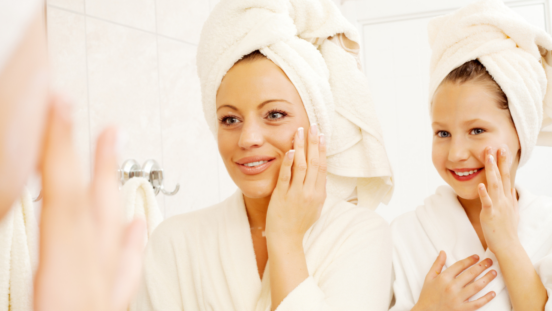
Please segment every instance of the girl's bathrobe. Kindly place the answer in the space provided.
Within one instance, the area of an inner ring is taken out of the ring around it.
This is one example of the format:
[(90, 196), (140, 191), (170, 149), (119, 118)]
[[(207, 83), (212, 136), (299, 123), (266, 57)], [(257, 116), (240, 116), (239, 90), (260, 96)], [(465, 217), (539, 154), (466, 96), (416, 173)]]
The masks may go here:
[[(489, 268), (498, 271), (498, 276), (471, 300), (476, 299), (493, 290), (498, 295), (480, 310), (505, 311), (512, 310), (507, 289), (496, 258), (490, 250), (484, 250), (480, 241), (463, 208), (458, 201), (456, 193), (449, 186), (442, 186), (437, 189), (436, 193), (425, 200), (424, 205), (394, 220), (391, 226), (393, 241), (394, 298), (395, 303), (391, 310), (396, 311), (411, 310), (420, 296), (425, 277), (442, 249), (448, 254), (444, 270), (458, 261), (475, 254), (479, 255), (481, 260), (488, 258), (493, 259), (493, 266)], [(552, 294), (552, 198), (544, 196), (536, 196), (522, 188), (516, 186), (519, 196), (519, 217), (518, 234), (521, 242), (532, 261), (548, 292), (549, 298)], [(545, 310), (552, 310), (552, 304), (549, 300)]]
[[(212, 207), (173, 217), (162, 223), (155, 231), (146, 249), (144, 282), (132, 309), (138, 311), (153, 310), (162, 311), (185, 310), (260, 310), (265, 311), (271, 308), (269, 261), (262, 280), (258, 273), (248, 219), (242, 193), (238, 190), (234, 195)], [(303, 243), (310, 277), (305, 280), (284, 299), (277, 310), (387, 310), (391, 299), (391, 266), (392, 246), (389, 225), (373, 211), (328, 196), (320, 217), (306, 233)]]

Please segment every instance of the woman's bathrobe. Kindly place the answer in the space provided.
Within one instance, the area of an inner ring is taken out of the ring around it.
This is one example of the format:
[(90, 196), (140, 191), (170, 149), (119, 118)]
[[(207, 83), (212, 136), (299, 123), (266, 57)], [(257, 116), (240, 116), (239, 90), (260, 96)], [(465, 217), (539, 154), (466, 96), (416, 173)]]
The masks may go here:
[[(175, 216), (162, 223), (155, 231), (146, 249), (144, 282), (132, 307), (135, 311), (212, 310), (265, 311), (271, 309), (270, 279), (268, 264), (261, 282), (258, 272), (249, 225), (242, 193), (238, 190), (235, 194), (217, 205), (189, 213)], [(310, 276), (289, 294), (276, 310), (387, 310), (391, 299), (391, 284), (392, 270), (391, 266), (392, 248), (389, 225), (373, 211), (328, 196), (319, 219), (306, 233), (303, 243)]]
[[(492, 252), (483, 249), (477, 234), (470, 222), (454, 191), (449, 186), (442, 186), (437, 189), (436, 193), (426, 199), (423, 206), (418, 207), (415, 211), (407, 213), (394, 220), (391, 226), (393, 241), (393, 267), (395, 278), (393, 286), (395, 304), (390, 310), (395, 311), (404, 311), (412, 309), (420, 295), (426, 275), (442, 249), (448, 254), (444, 270), (456, 262), (477, 253), (481, 259), (492, 258), (494, 263), (488, 270), (493, 269), (498, 272), (498, 276), (470, 300), (476, 299), (493, 290), (497, 295), (493, 300), (479, 310), (506, 311), (512, 310), (507, 289), (496, 258)], [(521, 242), (547, 289), (550, 298), (552, 294), (552, 197), (536, 196), (517, 186), (519, 196), (519, 217), (518, 234)], [(549, 300), (545, 310), (552, 310), (552, 304)]]

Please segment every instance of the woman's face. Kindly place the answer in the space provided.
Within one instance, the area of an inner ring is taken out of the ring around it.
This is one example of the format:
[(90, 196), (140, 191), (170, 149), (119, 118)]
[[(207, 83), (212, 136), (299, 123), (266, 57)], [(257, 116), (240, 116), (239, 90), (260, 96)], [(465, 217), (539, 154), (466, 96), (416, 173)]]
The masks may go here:
[(468, 82), (460, 84), (446, 82), (438, 88), (434, 97), (431, 110), (432, 119), (433, 137), (432, 159), (434, 165), (443, 179), (453, 188), (459, 197), (468, 200), (478, 199), (477, 184), (482, 183), (486, 184), (484, 153), (486, 147), (492, 147), (496, 158), (497, 148), (507, 148), (512, 161), (511, 172), (512, 182), (514, 181), (519, 159), (520, 146), (516, 130), (510, 116), (509, 110), (500, 108), (494, 94), (484, 85)]
[(21, 193), (26, 182), (37, 166), (41, 150), (41, 146), (47, 114), (47, 104), (50, 94), (49, 85), (48, 64), (45, 38), (44, 19), (39, 16), (29, 27), (18, 47), (0, 72), (0, 217), (1, 219)]
[(251, 198), (265, 198), (270, 196), (275, 188), (281, 164), (285, 153), (292, 148), (292, 140), (298, 128), (309, 129), (309, 120), (299, 93), (283, 71), (271, 61), (266, 58), (255, 59), (239, 62), (230, 69), (223, 79), (217, 93), (216, 102), (218, 122), (218, 143), (219, 151), (230, 176), (246, 197)]

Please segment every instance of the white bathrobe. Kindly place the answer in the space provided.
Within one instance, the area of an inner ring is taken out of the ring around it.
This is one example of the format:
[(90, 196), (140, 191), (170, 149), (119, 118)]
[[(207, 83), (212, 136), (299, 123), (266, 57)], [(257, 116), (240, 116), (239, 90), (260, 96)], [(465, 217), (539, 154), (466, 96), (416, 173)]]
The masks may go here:
[[(131, 309), (138, 311), (211, 310), (267, 311), (271, 309), (271, 301), (269, 273), (265, 273), (262, 282), (258, 273), (248, 220), (242, 194), (239, 189), (235, 194), (217, 205), (190, 213), (175, 216), (162, 223), (155, 231), (146, 249), (144, 283)], [(310, 276), (289, 294), (276, 310), (387, 310), (391, 299), (391, 259), (392, 249), (389, 225), (373, 211), (328, 196), (319, 220), (306, 233), (303, 244)]]
[[(508, 293), (496, 258), (492, 252), (484, 250), (476, 232), (471, 224), (454, 191), (449, 186), (442, 186), (437, 189), (436, 193), (426, 199), (423, 206), (418, 207), (415, 211), (407, 213), (394, 220), (391, 226), (393, 241), (394, 298), (395, 304), (390, 310), (395, 311), (411, 310), (418, 299), (422, 289), (425, 277), (442, 249), (447, 253), (446, 269), (456, 262), (477, 253), (481, 259), (492, 258), (494, 263), (483, 275), (492, 268), (498, 272), (498, 276), (473, 298), (478, 298), (491, 291), (495, 291), (497, 296), (480, 310), (505, 311), (512, 309)], [(520, 219), (518, 227), (519, 238), (547, 289), (550, 298), (552, 293), (552, 198), (533, 195), (523, 188), (516, 187), (520, 197), (518, 202)], [(552, 303), (548, 301), (546, 311), (552, 310)]]

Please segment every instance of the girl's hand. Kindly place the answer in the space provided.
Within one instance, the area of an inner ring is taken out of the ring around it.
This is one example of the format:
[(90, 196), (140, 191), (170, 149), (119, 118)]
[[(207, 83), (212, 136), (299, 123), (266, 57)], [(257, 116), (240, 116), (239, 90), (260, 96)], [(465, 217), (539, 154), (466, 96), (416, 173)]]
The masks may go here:
[[(303, 128), (299, 128), (295, 135), (294, 142), (294, 149), (287, 152), (282, 163), (278, 181), (270, 201), (267, 214), (266, 229), (267, 242), (271, 244), (283, 242), (302, 246), (303, 237), (306, 232), (319, 217), (326, 195), (326, 147), (323, 135), (319, 135), (317, 125), (312, 125), (308, 137), (305, 137)], [(308, 147), (305, 151), (305, 141), (308, 141)]]
[(469, 301), (470, 298), (481, 290), (491, 281), (496, 277), (496, 271), (492, 270), (479, 279), (475, 280), (482, 272), (492, 265), (492, 259), (486, 259), (476, 264), (480, 258), (476, 255), (472, 256), (457, 262), (441, 273), (446, 261), (446, 255), (444, 251), (441, 251), (426, 277), (424, 283), (419, 300), (411, 311), (466, 311), (477, 310), (492, 300), (495, 296), (495, 292), (489, 292), (484, 296), (474, 301)]
[(87, 185), (81, 173), (80, 162), (72, 146), (72, 127), (68, 105), (58, 98), (54, 103), (50, 113), (41, 166), (43, 182), (43, 205), (40, 222), (40, 239), (39, 264), (34, 286), (34, 309), (38, 311), (119, 311), (126, 310), (133, 291), (138, 282), (141, 265), (141, 257), (145, 227), (142, 221), (135, 221), (131, 224), (125, 224), (120, 203), (116, 170), (117, 166), (116, 151), (117, 132), (112, 129), (101, 134), (97, 144), (93, 179), (91, 185)]
[(511, 184), (509, 153), (505, 148), (501, 148), (497, 153), (498, 161), (495, 161), (493, 149), (489, 147), (486, 149), (485, 158), (485, 168), (487, 183), (487, 187), (483, 184), (478, 185), (478, 190), (482, 205), (482, 210), (480, 216), (482, 229), (489, 249), (496, 255), (506, 250), (512, 245), (519, 242), (517, 230), (519, 219), (517, 200), (517, 194)]

